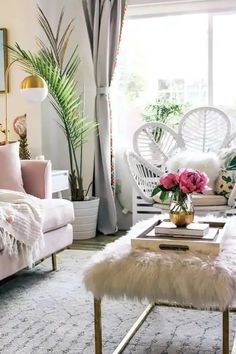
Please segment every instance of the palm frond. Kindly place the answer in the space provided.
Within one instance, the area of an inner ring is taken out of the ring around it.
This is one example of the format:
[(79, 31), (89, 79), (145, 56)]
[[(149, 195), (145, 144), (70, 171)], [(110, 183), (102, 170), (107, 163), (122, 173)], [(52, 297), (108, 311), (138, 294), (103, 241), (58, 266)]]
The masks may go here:
[(72, 19), (69, 23), (64, 31), (64, 32), (61, 37), (60, 41), (58, 41), (58, 51), (61, 51), (64, 44), (67, 40), (68, 38), (69, 40), (72, 32), (73, 32), (74, 28), (72, 26), (74, 22), (74, 19)]
[(80, 59), (77, 54), (78, 46), (76, 46), (70, 57), (67, 62), (62, 72), (63, 76), (64, 74), (71, 78), (73, 78), (76, 71), (80, 63)]
[(58, 51), (60, 58), (61, 62), (61, 66), (63, 66), (63, 63), (66, 50), (67, 49), (70, 38), (71, 35), (74, 29), (72, 28), (71, 28), (73, 21), (74, 20), (72, 20), (67, 27), (58, 44)]
[(53, 53), (55, 57), (55, 59), (59, 66), (60, 62), (60, 59), (58, 55), (56, 38), (55, 37), (51, 27), (45, 15), (39, 6), (37, 6), (39, 14), (38, 17), (38, 21), (46, 36), (48, 40), (51, 47)]
[(93, 131), (97, 125), (96, 123), (87, 121), (86, 119), (77, 119), (74, 117), (75, 119), (70, 119), (70, 120), (67, 125), (70, 135), (71, 143), (74, 149), (75, 150), (76, 150), (88, 140), (88, 136), (92, 129)]
[(57, 27), (56, 36), (56, 42), (58, 43), (60, 33), (61, 29), (61, 27), (64, 15), (64, 9), (62, 8), (59, 18)]

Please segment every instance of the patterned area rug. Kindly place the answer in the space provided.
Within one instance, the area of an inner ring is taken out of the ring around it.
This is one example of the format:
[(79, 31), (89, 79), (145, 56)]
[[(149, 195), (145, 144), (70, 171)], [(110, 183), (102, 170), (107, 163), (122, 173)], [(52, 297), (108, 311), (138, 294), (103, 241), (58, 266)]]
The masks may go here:
[[(67, 250), (58, 255), (58, 272), (52, 272), (49, 258), (34, 269), (20, 272), (10, 280), (0, 286), (0, 354), (38, 354), (53, 353), (90, 354), (94, 353), (93, 316), (93, 296), (86, 292), (81, 281), (84, 266), (94, 252), (88, 251)], [(124, 351), (127, 354), (204, 354), (221, 353), (221, 315), (216, 312), (211, 312), (165, 308), (157, 308), (151, 314)], [(138, 303), (126, 301), (103, 300), (103, 326), (104, 354), (111, 354), (129, 328), (145, 307), (146, 303)], [(236, 316), (232, 314), (231, 327), (236, 328)], [(231, 339), (235, 336), (232, 330)]]

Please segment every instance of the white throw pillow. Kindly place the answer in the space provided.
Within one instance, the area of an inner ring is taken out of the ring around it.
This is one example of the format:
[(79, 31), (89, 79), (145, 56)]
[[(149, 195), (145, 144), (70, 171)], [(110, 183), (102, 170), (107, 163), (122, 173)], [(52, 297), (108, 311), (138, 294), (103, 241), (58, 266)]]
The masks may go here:
[(19, 155), (19, 142), (13, 143), (0, 146), (0, 189), (6, 189), (15, 191), (24, 192), (22, 176), (21, 171), (21, 165)]
[(219, 173), (221, 166), (221, 161), (217, 154), (213, 152), (203, 152), (189, 151), (185, 150), (175, 155), (169, 159), (166, 163), (167, 168), (169, 172), (175, 173), (181, 168), (192, 168), (206, 173), (209, 179), (208, 187), (214, 190), (215, 181)]

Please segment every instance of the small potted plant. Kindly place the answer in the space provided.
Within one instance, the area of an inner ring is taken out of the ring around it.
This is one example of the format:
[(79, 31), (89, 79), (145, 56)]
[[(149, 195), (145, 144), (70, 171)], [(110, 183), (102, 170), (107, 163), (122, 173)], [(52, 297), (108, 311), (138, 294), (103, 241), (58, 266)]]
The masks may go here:
[[(69, 176), (69, 180), (71, 195), (71, 199), (74, 203), (75, 216), (74, 231), (74, 239), (90, 238), (96, 236), (96, 228), (99, 200), (98, 198), (89, 198), (88, 194), (91, 184), (85, 189), (83, 181), (83, 144), (88, 140), (88, 134), (96, 129), (97, 124), (90, 122), (84, 117), (84, 113), (82, 96), (78, 93), (77, 84), (75, 77), (80, 61), (77, 51), (77, 45), (72, 51), (71, 56), (66, 53), (72, 31), (73, 19), (68, 24), (62, 33), (63, 11), (61, 12), (55, 33), (53, 31), (46, 17), (38, 6), (39, 16), (39, 23), (47, 38), (47, 42), (37, 39), (39, 50), (36, 54), (25, 50), (18, 44), (9, 47), (12, 58), (18, 61), (25, 71), (39, 75), (45, 80), (48, 86), (49, 94), (49, 100), (56, 111), (60, 121), (61, 126), (67, 141), (69, 162), (70, 166)], [(82, 226), (84, 222), (87, 226)]]

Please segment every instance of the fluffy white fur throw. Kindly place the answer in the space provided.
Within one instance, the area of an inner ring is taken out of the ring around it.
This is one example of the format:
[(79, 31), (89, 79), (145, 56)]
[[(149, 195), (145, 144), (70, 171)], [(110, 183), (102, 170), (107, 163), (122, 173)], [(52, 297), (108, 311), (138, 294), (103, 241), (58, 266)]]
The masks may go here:
[(43, 247), (44, 243), (42, 228), (42, 215), (40, 207), (40, 199), (37, 198), (24, 193), (7, 190), (0, 190), (0, 248), (1, 252), (17, 256), (20, 248), (27, 259), (29, 267), (38, 255), (41, 248)]
[(187, 151), (183, 151), (178, 153), (169, 159), (166, 164), (168, 171), (176, 173), (178, 169), (186, 167), (190, 168), (197, 169), (206, 173), (209, 179), (209, 183), (208, 184), (209, 188), (214, 189), (214, 184), (219, 172), (221, 165), (221, 160), (217, 154), (213, 152), (205, 152)]
[(148, 227), (155, 218), (140, 222), (131, 228), (127, 235), (108, 245), (93, 257), (84, 274), (84, 280), (87, 290), (91, 291), (97, 299), (106, 296), (117, 299), (125, 297), (132, 299), (148, 299), (151, 303), (166, 301), (183, 305), (191, 305), (200, 308), (217, 308), (224, 309), (232, 303), (235, 296), (236, 288), (236, 217), (229, 218), (229, 223), (224, 240), (223, 249), (220, 254), (216, 256), (197, 253), (169, 251), (161, 252), (153, 252), (141, 250), (132, 250), (131, 247), (130, 239), (138, 235)]

